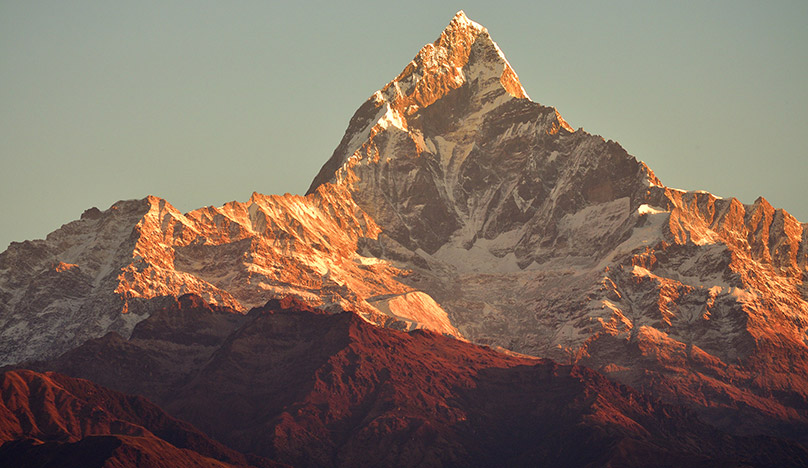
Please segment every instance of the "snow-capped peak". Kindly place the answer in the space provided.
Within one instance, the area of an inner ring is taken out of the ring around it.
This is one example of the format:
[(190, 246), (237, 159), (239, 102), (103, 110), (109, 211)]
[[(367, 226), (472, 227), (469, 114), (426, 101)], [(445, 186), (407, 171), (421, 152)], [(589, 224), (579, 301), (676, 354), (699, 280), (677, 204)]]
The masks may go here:
[[(464, 110), (480, 117), (515, 98), (529, 100), (528, 96), (501, 50), (491, 38), (486, 28), (469, 19), (462, 10), (457, 13), (435, 41), (422, 47), (416, 55), (398, 76), (371, 96), (355, 114), (343, 140), (310, 186), (309, 193), (324, 182), (352, 180), (344, 172), (366, 158), (358, 154), (377, 133), (390, 127), (406, 132), (410, 129), (409, 121), (413, 118), (417, 121), (427, 108), (440, 101), (451, 103), (460, 100), (472, 103), (473, 111), (471, 107)], [(559, 116), (557, 126), (573, 131)], [(416, 143), (421, 150), (425, 147), (420, 143)]]

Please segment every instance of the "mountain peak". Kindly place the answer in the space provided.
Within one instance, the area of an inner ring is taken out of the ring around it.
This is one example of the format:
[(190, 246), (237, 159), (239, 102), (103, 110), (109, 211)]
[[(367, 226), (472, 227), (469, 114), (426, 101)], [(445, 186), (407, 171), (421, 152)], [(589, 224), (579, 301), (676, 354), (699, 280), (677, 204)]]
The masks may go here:
[[(433, 43), (425, 45), (405, 68), (399, 76), (380, 90), (389, 101), (409, 101), (403, 110), (406, 116), (433, 103), (451, 91), (473, 81), (495, 82), (515, 98), (528, 98), (516, 75), (499, 47), (491, 38), (486, 28), (469, 19), (461, 9)], [(486, 79), (494, 77), (498, 80)]]
[[(456, 111), (469, 114), (472, 108), (484, 113), (513, 99), (530, 100), (528, 95), (499, 47), (491, 38), (486, 28), (469, 19), (462, 10), (457, 12), (448, 25), (434, 42), (423, 46), (398, 76), (375, 93), (356, 111), (340, 144), (312, 182), (307, 193), (311, 193), (322, 184), (339, 180), (344, 176), (336, 173), (345, 165), (362, 160), (361, 156), (354, 157), (373, 136), (391, 127), (408, 133), (411, 123), (418, 127), (423, 125), (423, 117), (430, 107), (440, 102), (445, 106), (459, 106)], [(561, 118), (559, 125), (570, 132), (574, 131)]]
[(486, 29), (481, 25), (468, 18), (463, 10), (459, 10), (455, 15), (446, 29), (451, 29), (460, 26), (468, 27), (480, 31), (482, 31)]

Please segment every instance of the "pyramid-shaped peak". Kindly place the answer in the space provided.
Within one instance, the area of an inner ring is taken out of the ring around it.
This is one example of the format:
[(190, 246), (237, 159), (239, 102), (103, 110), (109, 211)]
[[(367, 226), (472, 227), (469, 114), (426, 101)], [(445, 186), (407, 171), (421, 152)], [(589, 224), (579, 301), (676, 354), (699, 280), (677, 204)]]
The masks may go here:
[(461, 21), (470, 21), (463, 10), (459, 10), (455, 15), (452, 21), (456, 20)]
[[(411, 118), (418, 122), (420, 114), (437, 102), (460, 103), (467, 113), (472, 108), (490, 110), (512, 99), (530, 99), (498, 45), (490, 37), (487, 28), (469, 19), (462, 10), (457, 12), (435, 41), (423, 46), (398, 76), (375, 93), (357, 110), (340, 144), (312, 182), (307, 193), (313, 193), (321, 184), (338, 179), (336, 172), (373, 136), (391, 127), (405, 132), (409, 131)], [(559, 124), (566, 129), (572, 131), (566, 123)], [(447, 116), (451, 117), (451, 112), (443, 113)]]
[(399, 75), (379, 92), (385, 100), (392, 103), (407, 101), (408, 113), (427, 106), (450, 91), (479, 78), (483, 78), (485, 82), (491, 82), (491, 78), (508, 93), (517, 98), (529, 98), (501, 50), (491, 38), (486, 28), (469, 19), (461, 9), (453, 18), (437, 39), (433, 43), (425, 45)]

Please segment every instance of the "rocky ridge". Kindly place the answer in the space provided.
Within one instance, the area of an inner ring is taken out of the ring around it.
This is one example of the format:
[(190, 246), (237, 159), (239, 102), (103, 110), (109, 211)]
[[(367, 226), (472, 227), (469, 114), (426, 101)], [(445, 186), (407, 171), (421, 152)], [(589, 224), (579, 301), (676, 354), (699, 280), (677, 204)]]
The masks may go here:
[(183, 215), (166, 201), (152, 196), (142, 200), (120, 202), (103, 212), (95, 208), (41, 240), (13, 244), (0, 257), (0, 353), (4, 364), (51, 356), (113, 330), (128, 338), (135, 324), (166, 304), (169, 299), (192, 291), (214, 304), (226, 306), (238, 314), (271, 298), (291, 295), (321, 307), (337, 306), (354, 310), (376, 324), (406, 329), (422, 326), (460, 337), (438, 304), (426, 294), (397, 280), (404, 272), (386, 261), (357, 254), (359, 240), (376, 238), (381, 229), (337, 187), (326, 187), (305, 197), (253, 195), (247, 203), (232, 202), (221, 207), (206, 207)]

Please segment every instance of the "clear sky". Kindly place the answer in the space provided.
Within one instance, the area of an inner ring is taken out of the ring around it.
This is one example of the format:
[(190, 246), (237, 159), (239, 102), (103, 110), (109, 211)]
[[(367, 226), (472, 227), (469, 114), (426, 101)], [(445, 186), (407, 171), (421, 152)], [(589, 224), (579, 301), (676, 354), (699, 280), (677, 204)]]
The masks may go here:
[(434, 40), (459, 8), (490, 30), (534, 101), (556, 107), (571, 125), (619, 142), (631, 153), (648, 164), (667, 186), (704, 190), (750, 203), (760, 195), (808, 222), (808, 3), (804, 1), (636, 1), (522, 2), (464, 1), (355, 2), (197, 1), (0, 1), (0, 11), (0, 251), (11, 241), (40, 238), (94, 206), (105, 209), (118, 200), (157, 195), (184, 211), (248, 198), (253, 191), (271, 194), (302, 193), (336, 147), (353, 113), (375, 91), (397, 75), (423, 45)]

